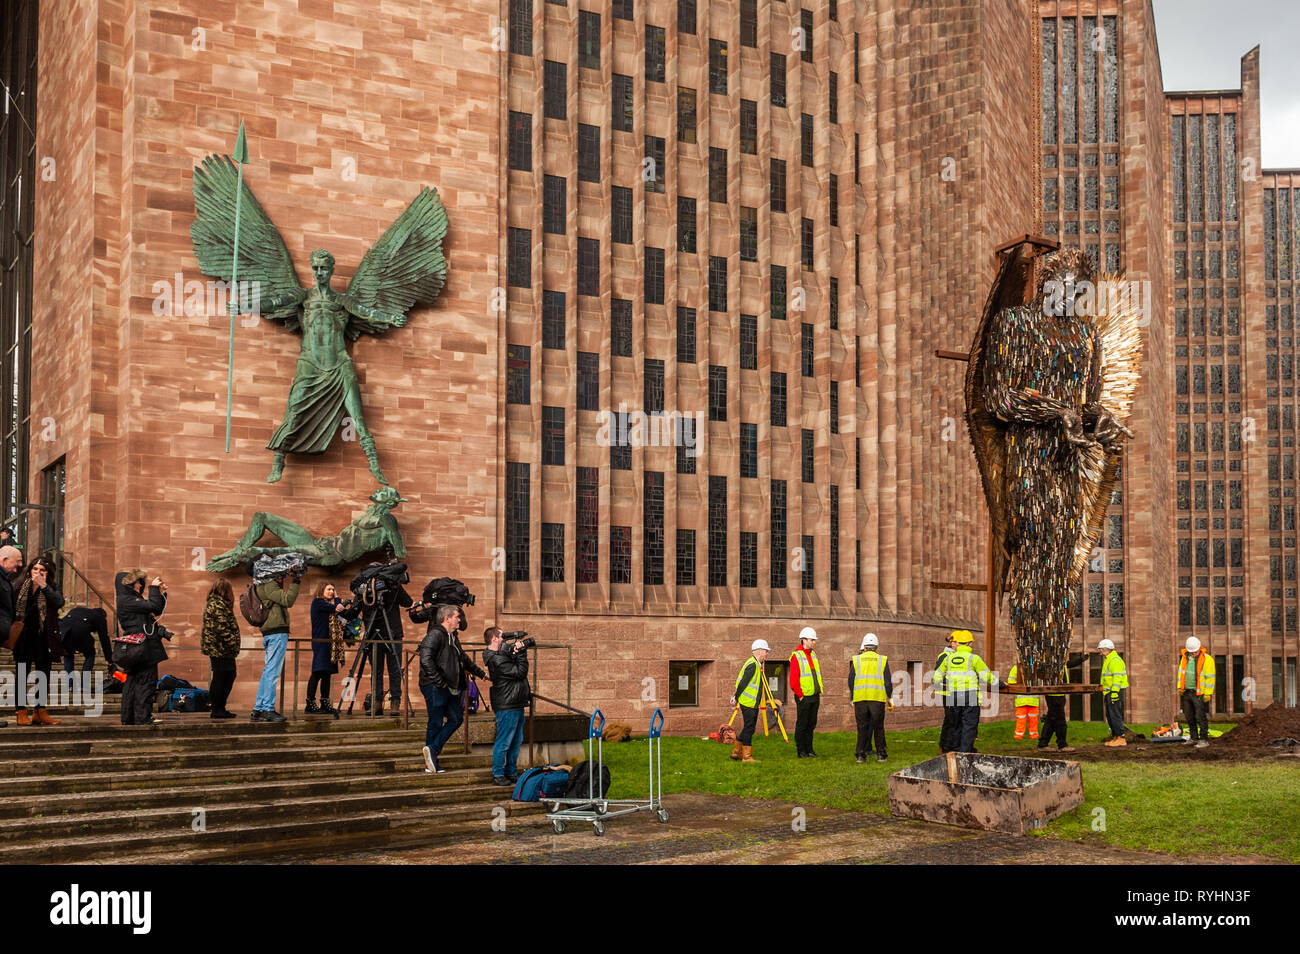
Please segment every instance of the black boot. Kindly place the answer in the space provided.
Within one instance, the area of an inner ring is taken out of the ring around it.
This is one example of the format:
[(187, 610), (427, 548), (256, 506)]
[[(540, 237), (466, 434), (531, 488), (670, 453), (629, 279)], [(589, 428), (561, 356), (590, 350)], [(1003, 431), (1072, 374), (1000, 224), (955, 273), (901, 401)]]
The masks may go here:
[(336, 709), (332, 705), (331, 701), (327, 698), (322, 698), (319, 709), (319, 713), (337, 717), (338, 713)]
[(314, 699), (308, 699), (305, 706), (304, 713), (317, 713), (321, 711)]

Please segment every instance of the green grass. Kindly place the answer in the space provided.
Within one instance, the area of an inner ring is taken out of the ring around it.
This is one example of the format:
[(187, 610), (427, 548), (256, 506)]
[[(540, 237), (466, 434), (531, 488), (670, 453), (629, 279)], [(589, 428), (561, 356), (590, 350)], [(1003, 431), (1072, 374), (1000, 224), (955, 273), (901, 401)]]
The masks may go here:
[[(1284, 761), (1179, 763), (1138, 757), (1112, 761), (1082, 761), (1085, 804), (1049, 824), (1038, 836), (1181, 855), (1256, 855), (1300, 863), (1300, 764)], [(793, 746), (782, 743), (778, 733), (767, 739), (755, 736), (754, 753), (760, 764), (742, 765), (729, 760), (730, 747), (692, 737), (663, 738), (663, 786), (665, 794), (692, 792), (783, 800), (857, 811), (888, 813), (887, 774), (938, 754), (938, 728), (888, 733), (889, 762), (856, 764), (854, 732), (819, 733), (816, 738), (817, 760), (797, 760)], [(607, 744), (603, 750), (613, 778), (611, 798), (646, 798), (648, 791), (647, 743), (643, 738), (624, 744)], [(1022, 754), (1032, 743), (1014, 741), (1012, 721), (980, 723), (979, 750), (991, 754)], [(1109, 735), (1103, 723), (1071, 723), (1069, 731), (1072, 746), (1097, 745)], [(1133, 730), (1149, 735), (1152, 725), (1131, 725)], [(1104, 830), (1093, 829), (1104, 820)], [(1229, 725), (1211, 726), (1226, 731)]]

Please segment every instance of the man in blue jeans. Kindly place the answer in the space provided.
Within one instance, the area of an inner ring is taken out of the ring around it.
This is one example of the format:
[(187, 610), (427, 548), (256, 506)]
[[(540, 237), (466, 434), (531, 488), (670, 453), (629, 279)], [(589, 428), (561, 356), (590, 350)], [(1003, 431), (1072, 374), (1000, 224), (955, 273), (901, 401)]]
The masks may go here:
[(300, 575), (281, 576), (256, 586), (256, 594), (268, 611), (262, 630), (265, 653), (264, 665), (259, 682), (253, 711), (249, 721), (284, 722), (286, 718), (276, 710), (277, 695), (290, 630), (288, 609), (295, 603), (299, 590)]
[(458, 634), (461, 616), (459, 608), (452, 605), (442, 605), (437, 608), (428, 631), (419, 648), (420, 671), (419, 684), (426, 703), (428, 718), (423, 754), (427, 773), (441, 773), (445, 771), (436, 761), (441, 749), (464, 720), (462, 694), (466, 686), (469, 672), (480, 678), (486, 678), (486, 673), (469, 658), (459, 643)]
[(492, 767), (493, 783), (497, 785), (508, 785), (513, 783), (517, 775), (517, 758), (523, 735), (525, 711), (530, 699), (530, 691), (528, 683), (528, 663), (524, 641), (516, 638), (506, 643), (500, 628), (492, 627), (485, 630), (484, 636), (487, 648), (483, 657), (491, 680), (490, 702), (495, 718), (495, 736)]

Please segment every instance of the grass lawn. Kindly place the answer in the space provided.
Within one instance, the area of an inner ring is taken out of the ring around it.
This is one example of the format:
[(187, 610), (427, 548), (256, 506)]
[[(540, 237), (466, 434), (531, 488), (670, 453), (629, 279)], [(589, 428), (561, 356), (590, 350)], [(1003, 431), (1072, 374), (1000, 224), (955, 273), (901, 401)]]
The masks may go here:
[[(1085, 803), (1035, 835), (1176, 854), (1225, 855), (1254, 854), (1300, 863), (1300, 764), (1292, 760), (1188, 763), (1134, 759), (1082, 762)], [(755, 735), (754, 755), (760, 764), (744, 765), (729, 760), (729, 747), (696, 738), (663, 738), (663, 784), (665, 794), (695, 792), (775, 799), (884, 814), (888, 812), (887, 774), (938, 754), (938, 728), (888, 733), (889, 761), (856, 764), (854, 732), (819, 733), (816, 738), (817, 759), (797, 761), (793, 746), (782, 742), (778, 733), (767, 739)], [(624, 744), (606, 744), (604, 752), (613, 780), (610, 797), (641, 798), (647, 797), (647, 744), (643, 738)], [(1020, 755), (1031, 743), (1014, 741), (1012, 721), (981, 722), (978, 747), (982, 753)], [(1104, 723), (1070, 723), (1071, 745), (1097, 745), (1108, 736)], [(1152, 726), (1132, 725), (1133, 730), (1149, 735)]]

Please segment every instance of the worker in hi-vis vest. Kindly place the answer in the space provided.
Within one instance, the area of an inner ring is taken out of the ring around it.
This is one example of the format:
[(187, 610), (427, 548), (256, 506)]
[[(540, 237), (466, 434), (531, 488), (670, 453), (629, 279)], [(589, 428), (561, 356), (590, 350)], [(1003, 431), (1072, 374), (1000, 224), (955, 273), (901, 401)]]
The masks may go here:
[[(974, 745), (980, 714), (981, 687), (992, 682), (990, 671), (981, 657), (972, 650), (973, 634), (966, 630), (955, 630), (952, 635), (954, 650), (942, 658), (932, 677), (933, 682), (944, 689), (945, 724), (950, 714), (955, 721), (955, 748), (942, 748), (945, 740), (941, 734), (941, 751), (975, 752)], [(948, 740), (951, 745), (954, 738), (951, 734)]]
[[(1013, 737), (1017, 740), (1024, 740), (1027, 729), (1029, 738), (1035, 740), (1039, 739), (1039, 699), (1037, 695), (1019, 694), (1014, 698), (1015, 712), (1015, 725)], [(1018, 664), (1014, 664), (1008, 674), (1006, 684), (1010, 686), (1018, 685)]]
[(1103, 744), (1110, 747), (1119, 747), (1126, 746), (1124, 716), (1124, 704), (1128, 681), (1125, 662), (1116, 650), (1112, 640), (1105, 638), (1099, 642), (1098, 649), (1105, 654), (1100, 679), (1105, 715), (1112, 736)]
[(873, 741), (878, 763), (887, 760), (886, 739), (884, 725), (886, 707), (892, 708), (890, 697), (892, 682), (887, 656), (878, 653), (878, 638), (873, 632), (863, 636), (859, 653), (851, 658), (849, 685), (854, 708), (857, 731), (856, 763), (864, 763), (873, 750)]
[(812, 758), (817, 756), (813, 749), (813, 737), (816, 727), (823, 685), (820, 664), (814, 649), (818, 637), (813, 627), (804, 627), (799, 634), (800, 645), (789, 657), (789, 684), (796, 698), (797, 709), (795, 735), (797, 758)]
[(734, 691), (730, 701), (731, 706), (739, 706), (742, 718), (742, 726), (730, 756), (734, 760), (745, 762), (758, 762), (752, 756), (752, 740), (756, 726), (760, 703), (763, 693), (764, 665), (771, 649), (764, 639), (755, 639), (751, 645), (751, 656), (744, 665), (736, 681)]
[(1196, 747), (1208, 746), (1208, 709), (1216, 687), (1216, 669), (1214, 661), (1203, 648), (1199, 639), (1193, 635), (1187, 639), (1180, 660), (1177, 683), (1184, 718), (1188, 725), (1187, 741), (1195, 743)]
[[(940, 752), (956, 751), (960, 738), (959, 714), (947, 704), (948, 693), (945, 682), (936, 681), (935, 690), (935, 704), (943, 707), (944, 715), (940, 735)], [(953, 637), (957, 631), (952, 631), (945, 639), (945, 643), (936, 660), (935, 671), (937, 672), (947, 657), (954, 649)]]

